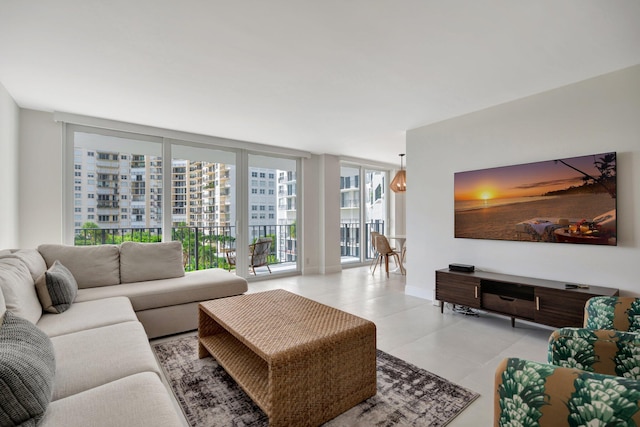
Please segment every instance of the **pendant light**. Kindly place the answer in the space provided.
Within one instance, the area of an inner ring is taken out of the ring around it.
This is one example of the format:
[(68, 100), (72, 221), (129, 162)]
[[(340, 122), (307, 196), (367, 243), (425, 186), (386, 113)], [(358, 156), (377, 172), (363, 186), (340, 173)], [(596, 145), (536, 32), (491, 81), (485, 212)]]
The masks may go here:
[(406, 154), (399, 154), (401, 161), (401, 168), (396, 174), (390, 184), (390, 189), (395, 192), (406, 192), (406, 172), (403, 168), (403, 158)]

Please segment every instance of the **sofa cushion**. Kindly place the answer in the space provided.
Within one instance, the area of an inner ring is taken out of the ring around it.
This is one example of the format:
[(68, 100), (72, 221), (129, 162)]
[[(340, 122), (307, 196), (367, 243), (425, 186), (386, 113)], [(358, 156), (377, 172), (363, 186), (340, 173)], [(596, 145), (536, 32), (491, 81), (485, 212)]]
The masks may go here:
[(241, 294), (247, 291), (247, 281), (223, 269), (206, 269), (186, 273), (183, 277), (123, 284), (114, 286), (79, 290), (76, 301), (86, 301), (119, 295), (128, 297), (135, 311), (139, 311), (149, 309), (203, 301), (224, 297)]
[(26, 319), (35, 324), (40, 318), (42, 314), (42, 308), (38, 299), (34, 283), (30, 273), (27, 267), (22, 260), (14, 258), (0, 258), (0, 287), (3, 293), (7, 310), (11, 311), (18, 316)]
[(9, 254), (0, 254), (0, 257), (10, 257), (19, 259), (23, 261), (29, 270), (33, 280), (35, 280), (46, 271), (47, 267), (45, 262), (43, 258), (40, 254), (37, 249), (22, 249), (13, 252), (9, 252)]
[(75, 300), (78, 288), (77, 284), (73, 276), (67, 268), (58, 261), (55, 261), (51, 267), (36, 280), (36, 290), (42, 306), (45, 311), (52, 313), (58, 314), (67, 310)]
[(120, 253), (117, 245), (81, 246), (73, 246), (50, 244), (39, 245), (38, 250), (44, 259), (48, 268), (58, 259), (72, 274), (77, 282), (79, 288), (114, 285), (120, 283)]
[(54, 381), (55, 367), (54, 351), (50, 339), (32, 323), (9, 312), (5, 312), (4, 322), (0, 325), (0, 425), (4, 426), (23, 425), (36, 425), (43, 416), (51, 400)]
[(184, 271), (182, 247), (181, 242), (149, 243), (123, 242), (120, 247), (120, 274), (122, 283), (129, 283), (153, 280), (180, 277), (185, 275)]
[(100, 300), (84, 302), (80, 303), (76, 301), (68, 310), (61, 314), (44, 313), (36, 325), (45, 332), (48, 336), (52, 337), (101, 327), (109, 325), (138, 320), (127, 297), (115, 297)]
[(180, 420), (165, 387), (156, 374), (147, 372), (126, 377), (51, 403), (39, 427), (88, 427), (139, 426), (168, 427), (180, 427), (184, 425)]
[(159, 377), (160, 371), (143, 328), (138, 321), (112, 325), (51, 338), (57, 362), (56, 374), (53, 392), (53, 401), (141, 372), (155, 372)]

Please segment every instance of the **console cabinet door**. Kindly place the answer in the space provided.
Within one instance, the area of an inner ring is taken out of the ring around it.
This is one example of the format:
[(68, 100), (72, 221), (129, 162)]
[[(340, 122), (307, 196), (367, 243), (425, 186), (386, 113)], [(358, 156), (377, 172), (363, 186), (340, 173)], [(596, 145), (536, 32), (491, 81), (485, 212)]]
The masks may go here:
[(534, 317), (534, 322), (555, 327), (583, 327), (584, 309), (586, 301), (593, 296), (591, 294), (537, 287), (535, 290), (535, 297), (536, 309)]
[(481, 300), (480, 279), (473, 277), (465, 277), (465, 275), (436, 271), (436, 299), (442, 302), (447, 302), (461, 305), (473, 308), (481, 308)]

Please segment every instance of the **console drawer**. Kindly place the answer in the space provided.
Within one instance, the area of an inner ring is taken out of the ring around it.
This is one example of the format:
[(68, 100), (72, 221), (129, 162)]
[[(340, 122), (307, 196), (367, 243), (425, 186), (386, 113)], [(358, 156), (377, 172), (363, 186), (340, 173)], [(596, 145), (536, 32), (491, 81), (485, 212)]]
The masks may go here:
[(488, 293), (482, 293), (482, 308), (504, 314), (526, 319), (534, 319), (535, 305), (533, 300), (524, 299), (520, 299), (512, 297)]

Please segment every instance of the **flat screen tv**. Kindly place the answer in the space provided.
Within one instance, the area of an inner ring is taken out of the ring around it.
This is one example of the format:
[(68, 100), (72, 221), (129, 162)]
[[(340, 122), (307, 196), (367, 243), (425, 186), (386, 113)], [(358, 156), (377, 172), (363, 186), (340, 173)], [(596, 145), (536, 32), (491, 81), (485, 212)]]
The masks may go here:
[(609, 152), (584, 156), (454, 173), (455, 226), (455, 238), (463, 238), (602, 245), (617, 245), (616, 200), (616, 152)]

